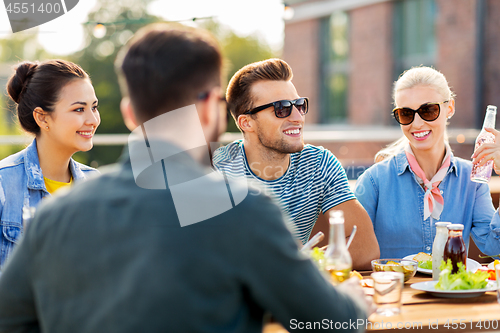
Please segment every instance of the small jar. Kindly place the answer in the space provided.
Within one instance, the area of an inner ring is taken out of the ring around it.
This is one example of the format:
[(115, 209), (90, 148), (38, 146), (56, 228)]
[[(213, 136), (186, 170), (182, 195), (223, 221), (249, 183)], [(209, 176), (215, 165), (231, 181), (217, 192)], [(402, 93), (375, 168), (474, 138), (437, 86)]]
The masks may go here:
[(467, 252), (465, 245), (462, 234), (464, 226), (461, 224), (450, 224), (447, 226), (448, 230), (448, 237), (447, 241), (445, 245), (443, 258), (446, 262), (449, 258), (453, 264), (452, 274), (458, 272), (458, 263), (461, 262), (466, 269)]

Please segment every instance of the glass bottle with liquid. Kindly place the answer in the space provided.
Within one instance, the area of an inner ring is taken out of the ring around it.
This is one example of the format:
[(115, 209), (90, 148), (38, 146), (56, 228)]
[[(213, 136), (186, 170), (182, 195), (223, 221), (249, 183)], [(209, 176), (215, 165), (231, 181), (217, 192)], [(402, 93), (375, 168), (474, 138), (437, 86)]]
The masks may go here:
[(352, 259), (346, 245), (344, 226), (344, 220), (343, 211), (335, 210), (329, 212), (329, 220), (330, 228), (329, 243), (325, 255), (325, 269), (333, 284), (336, 285), (348, 279), (352, 268)]
[[(495, 136), (491, 133), (485, 131), (485, 128), (495, 128), (495, 124), (496, 118), (497, 107), (492, 105), (488, 105), (482, 129), (478, 136), (476, 140), (475, 146), (475, 150), (485, 143), (495, 143)], [(470, 179), (475, 182), (485, 183), (489, 182), (492, 173), (493, 161), (489, 160), (486, 164), (480, 167), (477, 166), (477, 163), (473, 165)]]
[(444, 256), (444, 248), (448, 238), (448, 232), (447, 225), (452, 224), (449, 222), (435, 222), (436, 228), (436, 233), (433, 244), (432, 255), (432, 277), (435, 281), (439, 280), (439, 275), (441, 271), (439, 267), (440, 267), (442, 261)]
[(462, 235), (464, 226), (461, 224), (450, 224), (447, 226), (448, 230), (448, 238), (444, 248), (443, 260), (446, 261), (450, 259), (453, 265), (452, 274), (458, 272), (458, 267), (457, 265), (460, 261), (466, 269), (467, 250)]

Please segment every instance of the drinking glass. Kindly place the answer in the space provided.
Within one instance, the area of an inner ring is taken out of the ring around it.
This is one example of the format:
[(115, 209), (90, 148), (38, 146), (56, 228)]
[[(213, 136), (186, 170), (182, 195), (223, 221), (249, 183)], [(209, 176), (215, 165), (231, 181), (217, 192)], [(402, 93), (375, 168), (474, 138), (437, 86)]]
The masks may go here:
[(401, 311), (401, 299), (404, 282), (404, 274), (401, 272), (375, 272), (371, 274), (374, 284), (374, 295), (373, 299), (375, 304), (377, 307), (376, 313), (383, 316), (390, 316), (399, 314)]

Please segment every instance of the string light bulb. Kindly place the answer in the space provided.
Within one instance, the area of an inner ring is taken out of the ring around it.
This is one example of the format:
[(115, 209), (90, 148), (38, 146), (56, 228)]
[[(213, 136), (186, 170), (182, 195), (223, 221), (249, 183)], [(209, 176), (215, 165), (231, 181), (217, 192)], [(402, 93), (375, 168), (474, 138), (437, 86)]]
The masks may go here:
[(286, 4), (284, 4), (284, 8), (283, 19), (286, 20), (291, 20), (293, 18), (294, 14), (294, 9), (290, 6)]
[(97, 39), (103, 38), (106, 34), (107, 30), (105, 26), (103, 24), (99, 23), (95, 25), (93, 32), (94, 37), (99, 38)]

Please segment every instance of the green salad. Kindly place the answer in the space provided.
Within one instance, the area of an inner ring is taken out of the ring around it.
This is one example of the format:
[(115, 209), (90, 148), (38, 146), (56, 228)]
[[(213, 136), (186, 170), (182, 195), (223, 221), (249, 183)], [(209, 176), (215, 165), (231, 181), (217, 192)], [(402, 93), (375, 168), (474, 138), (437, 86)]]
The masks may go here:
[(458, 290), (481, 289), (485, 288), (487, 284), (488, 273), (483, 271), (471, 272), (467, 272), (463, 264), (458, 262), (458, 272), (454, 274), (451, 273), (453, 267), (450, 259), (446, 262), (442, 261), (440, 267), (441, 271), (438, 283), (434, 286), (436, 290)]
[(311, 253), (311, 258), (316, 261), (318, 262), (324, 259), (324, 252), (320, 249), (318, 247), (314, 247)]
[(418, 263), (418, 267), (423, 269), (427, 269), (431, 270), (432, 268), (432, 258), (431, 260), (423, 261), (419, 261)]
[(310, 254), (311, 258), (316, 265), (320, 268), (324, 265), (324, 258), (325, 260), (324, 252), (320, 249), (318, 247), (314, 247), (311, 252)]

